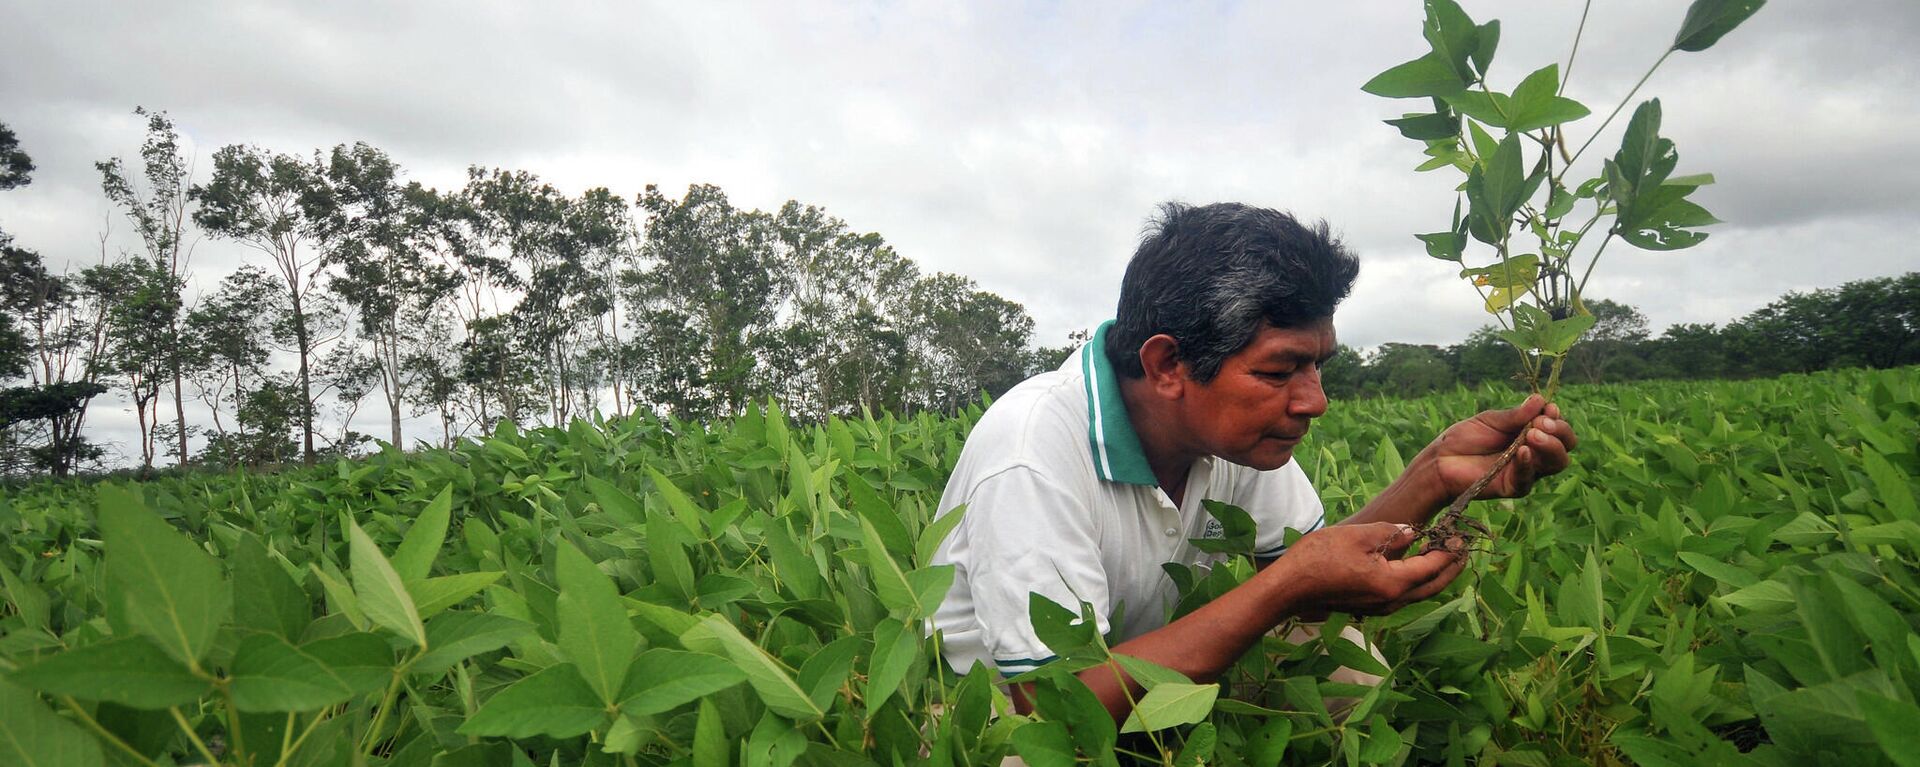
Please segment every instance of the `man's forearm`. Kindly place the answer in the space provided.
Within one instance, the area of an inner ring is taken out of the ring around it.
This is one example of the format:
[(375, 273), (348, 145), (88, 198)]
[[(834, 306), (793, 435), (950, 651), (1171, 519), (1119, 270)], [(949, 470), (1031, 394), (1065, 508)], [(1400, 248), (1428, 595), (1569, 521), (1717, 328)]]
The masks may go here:
[[(1295, 581), (1279, 566), (1265, 568), (1244, 584), (1163, 627), (1115, 646), (1111, 651), (1145, 660), (1173, 669), (1202, 684), (1219, 677), (1268, 631), (1295, 613), (1299, 598), (1290, 585)], [(1078, 673), (1081, 680), (1097, 695), (1116, 721), (1123, 721), (1144, 690), (1113, 662)]]
[(1399, 476), (1360, 511), (1342, 522), (1343, 524), (1381, 522), (1423, 526), (1452, 499), (1447, 497), (1437, 471), (1437, 461), (1431, 449), (1421, 451)]

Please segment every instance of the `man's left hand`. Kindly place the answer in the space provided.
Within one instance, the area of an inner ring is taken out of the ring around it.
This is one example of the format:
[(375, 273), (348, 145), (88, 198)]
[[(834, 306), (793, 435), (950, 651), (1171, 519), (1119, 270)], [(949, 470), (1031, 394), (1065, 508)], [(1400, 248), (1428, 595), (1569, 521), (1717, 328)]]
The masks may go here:
[(1573, 428), (1562, 418), (1558, 407), (1536, 394), (1515, 408), (1485, 411), (1451, 426), (1424, 450), (1430, 454), (1438, 480), (1447, 496), (1443, 502), (1450, 502), (1483, 476), (1523, 428), (1527, 436), (1511, 462), (1498, 473), (1479, 494), (1478, 498), (1519, 497), (1527, 494), (1536, 480), (1563, 470), (1570, 464), (1569, 452), (1576, 447), (1578, 440)]

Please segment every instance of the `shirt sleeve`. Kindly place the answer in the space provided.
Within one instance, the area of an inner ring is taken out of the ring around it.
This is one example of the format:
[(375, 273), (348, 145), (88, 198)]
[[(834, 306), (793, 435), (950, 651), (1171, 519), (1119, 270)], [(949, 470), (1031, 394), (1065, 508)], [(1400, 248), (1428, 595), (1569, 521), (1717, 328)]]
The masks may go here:
[(1286, 550), (1286, 529), (1291, 528), (1304, 534), (1318, 529), (1325, 524), (1323, 503), (1296, 459), (1277, 469), (1266, 471), (1249, 471), (1240, 483), (1234, 503), (1247, 511), (1257, 525), (1255, 558), (1268, 559), (1279, 557)]
[(1109, 630), (1109, 582), (1099, 554), (1098, 534), (1087, 503), (1030, 466), (1013, 466), (981, 480), (968, 495), (966, 516), (961, 524), (967, 529), (973, 560), (969, 573), (973, 603), (985, 648), (1002, 674), (1010, 676), (1029, 671), (1054, 659), (1054, 655), (1038, 637), (1029, 618), (1030, 594), (1039, 594), (1079, 615), (1081, 601), (1091, 604), (1101, 634)]

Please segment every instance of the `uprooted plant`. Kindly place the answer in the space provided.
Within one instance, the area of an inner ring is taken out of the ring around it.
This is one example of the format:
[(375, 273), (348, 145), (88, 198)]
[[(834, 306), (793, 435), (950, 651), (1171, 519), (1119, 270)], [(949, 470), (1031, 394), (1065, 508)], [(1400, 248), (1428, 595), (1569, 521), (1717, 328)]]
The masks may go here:
[[(1433, 111), (1386, 121), (1406, 137), (1423, 143), (1428, 160), (1416, 168), (1419, 173), (1451, 167), (1466, 177), (1457, 188), (1451, 225), (1443, 231), (1417, 235), (1431, 257), (1460, 265), (1459, 276), (1470, 281), (1501, 328), (1500, 336), (1519, 352), (1521, 380), (1550, 402), (1558, 390), (1565, 355), (1596, 320), (1581, 300), (1604, 249), (1617, 238), (1644, 250), (1678, 250), (1701, 243), (1707, 236), (1692, 229), (1718, 221), (1688, 196), (1714, 180), (1710, 174), (1673, 176), (1678, 157), (1673, 142), (1660, 136), (1661, 110), (1659, 99), (1644, 100), (1633, 112), (1617, 152), (1584, 180), (1574, 173), (1583, 155), (1674, 51), (1703, 52), (1755, 13), (1765, 0), (1694, 0), (1671, 44), (1578, 148), (1569, 153), (1565, 126), (1590, 115), (1588, 108), (1562, 94), (1573, 69), (1588, 15), (1584, 10), (1563, 70), (1557, 62), (1531, 72), (1508, 92), (1495, 91), (1487, 78), (1501, 31), (1498, 20), (1476, 25), (1454, 0), (1426, 0), (1423, 33), (1431, 52), (1378, 74), (1362, 90), (1386, 98), (1431, 98)], [(1422, 535), (1432, 543), (1460, 553), (1489, 532), (1485, 525), (1462, 514), (1465, 508), (1512, 459), (1526, 437), (1523, 429), (1481, 479), (1462, 492)]]

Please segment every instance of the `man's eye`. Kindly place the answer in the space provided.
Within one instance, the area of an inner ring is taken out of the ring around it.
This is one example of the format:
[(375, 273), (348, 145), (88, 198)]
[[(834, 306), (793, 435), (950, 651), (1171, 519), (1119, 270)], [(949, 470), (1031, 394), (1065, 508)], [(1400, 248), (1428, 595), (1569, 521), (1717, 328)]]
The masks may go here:
[(1291, 369), (1285, 370), (1255, 371), (1255, 375), (1268, 379), (1279, 380), (1284, 380), (1292, 375), (1295, 371)]

